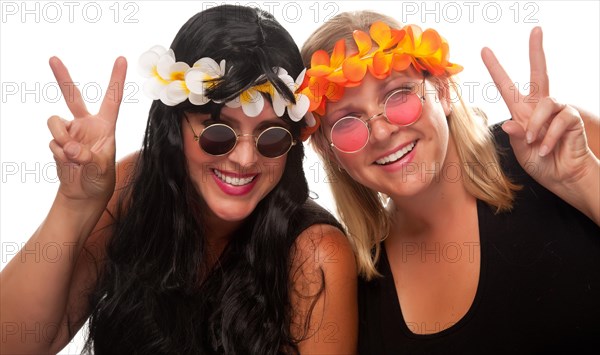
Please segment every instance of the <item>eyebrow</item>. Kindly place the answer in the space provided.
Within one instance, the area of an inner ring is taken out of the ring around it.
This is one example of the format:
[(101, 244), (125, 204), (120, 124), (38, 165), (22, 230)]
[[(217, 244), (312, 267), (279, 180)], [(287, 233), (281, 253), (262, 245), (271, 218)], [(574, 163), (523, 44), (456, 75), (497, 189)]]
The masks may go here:
[(330, 113), (325, 116), (326, 121), (331, 124), (335, 123), (335, 119), (332, 117), (338, 116), (339, 111), (340, 112), (347, 111), (352, 111), (356, 110), (356, 107), (354, 102), (353, 102), (341, 107)]
[[(399, 86), (405, 84), (411, 84), (418, 85), (411, 79), (413, 78), (402, 73), (398, 73), (399, 75), (395, 77), (389, 77), (387, 81), (384, 85), (379, 87), (379, 93), (386, 93), (394, 87)], [(344, 111), (351, 111), (356, 110), (355, 102), (352, 102), (347, 105), (343, 106), (327, 115), (326, 116), (326, 120), (330, 123), (334, 123), (331, 117), (336, 116), (339, 112)]]

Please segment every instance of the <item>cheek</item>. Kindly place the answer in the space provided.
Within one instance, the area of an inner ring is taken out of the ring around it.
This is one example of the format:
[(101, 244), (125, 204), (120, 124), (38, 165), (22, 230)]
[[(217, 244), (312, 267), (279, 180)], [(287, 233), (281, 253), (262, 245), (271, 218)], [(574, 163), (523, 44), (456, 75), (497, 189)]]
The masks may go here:
[(357, 153), (345, 155), (345, 154), (334, 153), (334, 157), (332, 159), (332, 165), (325, 168), (334, 169), (342, 169), (355, 180), (361, 181), (360, 177), (361, 167), (359, 162), (364, 162), (360, 154), (362, 153)]
[(428, 148), (423, 150), (424, 155), (421, 156), (421, 158), (433, 164), (434, 162), (442, 164), (448, 159), (448, 149), (450, 142), (450, 133), (447, 120), (442, 111), (441, 115), (440, 112), (436, 112), (436, 119), (430, 121), (430, 125), (426, 129), (430, 130), (429, 137), (424, 143), (428, 144), (422, 146)]
[(335, 163), (346, 170), (349, 170), (352, 166), (353, 161), (356, 161), (356, 159), (352, 159), (352, 157), (351, 156), (335, 153), (334, 152), (335, 157), (333, 160), (333, 166), (329, 167), (330, 168), (337, 168), (337, 166), (335, 166)]
[(426, 101), (427, 103), (424, 107), (423, 113), (424, 117), (428, 127), (424, 127), (424, 129), (431, 132), (436, 136), (435, 139), (439, 141), (442, 146), (448, 142), (449, 133), (448, 118), (446, 117), (443, 105), (439, 102), (439, 98), (436, 96)]
[(266, 171), (268, 173), (266, 175), (268, 184), (269, 184), (271, 189), (278, 184), (282, 177), (285, 170), (287, 160), (287, 156), (271, 162), (267, 162), (263, 163), (263, 171)]
[(182, 136), (183, 146), (183, 150), (189, 165), (194, 164), (199, 164), (210, 161), (214, 159), (214, 157), (204, 152), (197, 142), (192, 134), (188, 134), (184, 131)]
[(188, 143), (184, 141), (184, 154), (188, 163), (188, 165), (189, 165), (196, 160), (197, 160), (197, 153), (199, 152), (195, 152), (193, 148), (194, 148), (193, 145)]
[(193, 181), (197, 182), (201, 181), (204, 174), (203, 168), (206, 163), (210, 161), (206, 154), (202, 150), (192, 136), (188, 136), (184, 134), (183, 137), (183, 151), (185, 156), (187, 167), (190, 177)]
[(189, 158), (192, 151), (193, 146), (196, 145), (197, 147), (197, 144), (193, 138), (193, 136), (188, 135), (182, 128), (182, 132), (181, 133), (182, 137), (184, 154)]
[(449, 134), (449, 128), (448, 123), (445, 117), (446, 116), (441, 116), (440, 119), (434, 121), (434, 127), (435, 131), (437, 134), (438, 138), (442, 144), (442, 146), (446, 146), (448, 142)]

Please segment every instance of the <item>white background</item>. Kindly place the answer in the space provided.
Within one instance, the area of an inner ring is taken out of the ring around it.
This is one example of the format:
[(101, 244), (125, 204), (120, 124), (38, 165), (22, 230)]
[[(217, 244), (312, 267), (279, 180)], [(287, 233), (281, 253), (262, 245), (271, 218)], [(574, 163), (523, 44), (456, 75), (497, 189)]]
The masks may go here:
[[(69, 112), (58, 91), (48, 64), (48, 59), (55, 54), (63, 60), (88, 103), (90, 113), (98, 109), (115, 57), (122, 55), (128, 59), (129, 67), (125, 96), (117, 126), (117, 159), (140, 148), (150, 102), (139, 89), (143, 83), (136, 66), (138, 56), (156, 43), (168, 47), (181, 25), (197, 12), (224, 2), (188, 1), (44, 1), (2, 1), (0, 12), (0, 64), (1, 100), (0, 117), (1, 201), (0, 210), (1, 234), (0, 267), (4, 266), (35, 230), (48, 211), (58, 186), (51, 153), (47, 146), (51, 138), (46, 126), (46, 119), (54, 114), (70, 118)], [(236, 2), (271, 12), (289, 30), (299, 45), (326, 19), (342, 11), (369, 9), (385, 13), (403, 22), (437, 29), (450, 43), (451, 60), (466, 67), (459, 77), (463, 84), (463, 95), (470, 104), (484, 108), (493, 123), (509, 118), (509, 114), (480, 58), (480, 49), (487, 45), (494, 51), (519, 88), (524, 88), (529, 79), (528, 40), (530, 30), (537, 25), (542, 26), (552, 95), (562, 102), (579, 105), (597, 114), (599, 110), (599, 1), (511, 1), (503, 2), (459, 1), (369, 1), (293, 1)], [(333, 206), (321, 165), (309, 148), (305, 168), (311, 189), (319, 197), (318, 202), (333, 211)], [(71, 354), (80, 352), (81, 334), (61, 352)], [(40, 257), (56, 258), (56, 249), (38, 250)]]

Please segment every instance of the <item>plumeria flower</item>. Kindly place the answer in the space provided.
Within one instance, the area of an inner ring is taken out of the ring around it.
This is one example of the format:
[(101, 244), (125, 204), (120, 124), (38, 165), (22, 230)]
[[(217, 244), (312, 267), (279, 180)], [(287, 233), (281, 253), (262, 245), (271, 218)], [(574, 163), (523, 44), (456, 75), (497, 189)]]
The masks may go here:
[[(275, 90), (273, 97), (273, 109), (277, 116), (280, 117), (284, 114), (287, 105), (287, 101), (284, 97), (280, 95), (278, 91)], [(292, 77), (288, 73), (285, 69), (281, 68), (277, 68), (277, 75), (285, 84), (287, 86), (294, 92), (294, 81)]]
[[(251, 117), (256, 117), (261, 113), (264, 107), (264, 99), (262, 94), (264, 93), (274, 97), (276, 92), (271, 83), (268, 81), (262, 84), (256, 85), (241, 93), (237, 98), (226, 103), (227, 106), (231, 108), (236, 108), (241, 106), (245, 115)], [(258, 82), (263, 78), (259, 77)]]
[[(190, 103), (197, 105), (204, 105), (211, 101), (206, 95), (207, 90), (226, 74), (226, 60), (221, 60), (219, 64), (211, 58), (205, 57), (198, 60), (190, 67), (186, 62), (177, 62), (173, 50), (168, 50), (161, 46), (155, 46), (140, 56), (139, 63), (140, 74), (150, 79), (144, 84), (144, 91), (152, 100), (161, 100), (165, 105), (174, 106), (189, 99)], [(307, 70), (303, 70), (295, 81), (284, 68), (273, 68), (283, 82), (295, 95), (295, 104), (288, 101), (277, 92), (271, 82), (267, 81), (264, 74), (256, 80), (264, 83), (255, 85), (241, 93), (238, 97), (225, 103), (229, 107), (234, 108), (241, 107), (245, 115), (252, 117), (258, 116), (264, 108), (265, 100), (264, 95), (270, 95), (275, 113), (280, 117), (287, 111), (289, 118), (296, 122), (306, 117), (308, 127), (314, 130), (319, 124), (319, 119), (308, 112), (311, 106), (317, 106), (321, 103), (324, 108), (324, 101), (314, 102), (312, 93), (302, 86)]]
[(162, 102), (169, 106), (174, 106), (186, 100), (189, 94), (189, 90), (185, 84), (185, 74), (190, 68), (188, 64), (184, 62), (176, 62), (174, 54), (172, 50), (168, 50), (166, 55), (161, 56), (157, 64), (157, 71), (161, 78), (167, 79), (169, 83), (160, 94), (160, 98)]
[(176, 62), (174, 53), (171, 49), (167, 50), (160, 46), (155, 46), (141, 56), (139, 61), (141, 74), (150, 78), (144, 85), (144, 91), (153, 100), (159, 99), (167, 105), (174, 106), (186, 100), (190, 92), (184, 82), (185, 73), (190, 69), (188, 64), (181, 62)]
[(288, 115), (292, 121), (297, 122), (301, 120), (309, 109), (310, 103), (309, 99), (306, 95), (296, 92), (303, 82), (306, 71), (306, 68), (301, 72), (295, 81), (293, 79), (284, 68), (278, 68), (278, 76), (289, 88), (295, 94), (296, 103), (294, 104), (290, 102), (283, 97), (275, 90), (273, 96), (273, 109), (277, 116), (281, 117), (286, 109), (287, 108)]
[(140, 75), (150, 79), (145, 83), (143, 88), (145, 93), (153, 100), (160, 99), (160, 93), (165, 86), (169, 84), (166, 78), (161, 77), (157, 70), (157, 65), (161, 57), (165, 55), (172, 55), (164, 47), (157, 45), (141, 55), (138, 62)]
[(212, 85), (211, 81), (225, 75), (225, 65), (226, 63), (224, 59), (219, 64), (211, 58), (205, 57), (197, 61), (185, 74), (185, 82), (186, 86), (189, 90), (189, 99), (192, 104), (197, 105), (203, 105), (209, 102), (211, 100), (205, 96), (205, 90)]

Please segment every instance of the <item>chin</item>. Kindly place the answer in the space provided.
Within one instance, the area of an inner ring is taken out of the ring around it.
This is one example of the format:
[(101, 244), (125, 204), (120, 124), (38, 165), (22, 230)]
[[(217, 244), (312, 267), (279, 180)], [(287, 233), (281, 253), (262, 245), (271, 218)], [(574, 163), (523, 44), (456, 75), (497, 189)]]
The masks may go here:
[(223, 205), (216, 208), (210, 208), (216, 217), (225, 222), (237, 222), (242, 221), (248, 217), (253, 212), (256, 207), (257, 206), (246, 201), (239, 206), (232, 204)]

